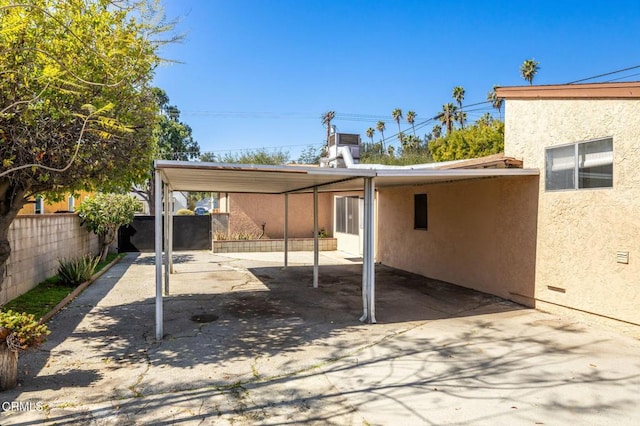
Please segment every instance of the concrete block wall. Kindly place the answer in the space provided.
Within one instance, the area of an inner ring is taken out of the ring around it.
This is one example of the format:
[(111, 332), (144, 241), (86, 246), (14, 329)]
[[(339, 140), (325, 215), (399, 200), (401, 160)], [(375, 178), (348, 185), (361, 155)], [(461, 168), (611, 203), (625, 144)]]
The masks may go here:
[(12, 252), (8, 261), (6, 275), (0, 287), (0, 304), (4, 304), (34, 287), (40, 282), (57, 273), (58, 259), (79, 257), (88, 254), (97, 255), (99, 250), (99, 242), (98, 237), (81, 227), (79, 217), (75, 214), (56, 214), (52, 215), (28, 215), (18, 216), (11, 225), (9, 232), (9, 238), (12, 248)]
[[(284, 252), (284, 239), (267, 239), (265, 240), (213, 240), (213, 253), (219, 253), (250, 252)], [(289, 251), (313, 251), (313, 239), (297, 238), (288, 240), (288, 247)], [(337, 248), (337, 240), (334, 238), (322, 238), (318, 240), (319, 242), (319, 251), (335, 251)]]

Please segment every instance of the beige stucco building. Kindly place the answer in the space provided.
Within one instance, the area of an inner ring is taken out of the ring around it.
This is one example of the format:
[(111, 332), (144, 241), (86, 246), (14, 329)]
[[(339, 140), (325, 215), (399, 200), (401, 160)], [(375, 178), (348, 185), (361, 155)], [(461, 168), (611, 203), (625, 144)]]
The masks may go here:
[[(540, 176), (483, 179), (405, 187), (380, 188), (377, 195), (377, 259), (384, 264), (494, 294), (529, 306), (563, 315), (576, 316), (625, 328), (640, 336), (640, 149), (640, 83), (511, 87), (498, 89), (498, 95), (505, 99), (505, 156), (522, 160), (525, 168), (540, 169)], [(415, 201), (418, 194), (424, 194), (427, 201), (427, 229), (414, 229)]]
[(498, 90), (498, 95), (506, 99), (505, 120), (505, 154), (523, 159), (524, 167), (540, 168), (541, 172), (538, 194), (538, 206), (534, 303), (537, 308), (560, 313), (569, 311), (574, 315), (588, 313), (590, 317), (604, 321), (612, 318), (619, 325), (626, 323), (640, 325), (640, 190), (640, 82), (504, 88)]
[[(255, 228), (265, 223), (265, 235), (279, 238), (284, 227), (284, 194), (290, 193), (289, 220), (290, 236), (309, 236), (313, 215), (311, 189), (320, 190), (318, 225), (338, 237), (338, 248), (356, 254), (363, 253), (368, 305), (373, 299), (373, 258), (383, 264), (500, 296), (524, 305), (568, 316), (581, 317), (623, 328), (640, 337), (640, 172), (640, 82), (498, 88), (497, 95), (505, 100), (505, 155), (462, 163), (421, 165), (399, 168), (363, 164), (337, 169), (310, 168), (204, 165), (157, 163), (168, 182), (198, 190), (221, 190), (233, 192), (229, 204)], [(469, 168), (505, 168), (510, 170), (463, 170)], [(365, 196), (353, 194), (363, 186)], [(361, 210), (365, 206), (365, 231)], [(342, 233), (350, 240), (345, 246)], [(214, 181), (219, 188), (208, 188)], [(268, 194), (262, 197), (248, 192)]]

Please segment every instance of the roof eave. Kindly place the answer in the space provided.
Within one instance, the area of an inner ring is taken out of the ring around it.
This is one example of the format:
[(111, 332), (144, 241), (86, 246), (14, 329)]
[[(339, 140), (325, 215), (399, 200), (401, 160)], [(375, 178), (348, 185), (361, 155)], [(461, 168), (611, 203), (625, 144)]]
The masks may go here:
[(640, 99), (640, 82), (619, 82), (615, 83), (566, 84), (560, 85), (545, 85), (523, 86), (500, 87), (496, 88), (496, 94), (498, 98), (511, 99)]

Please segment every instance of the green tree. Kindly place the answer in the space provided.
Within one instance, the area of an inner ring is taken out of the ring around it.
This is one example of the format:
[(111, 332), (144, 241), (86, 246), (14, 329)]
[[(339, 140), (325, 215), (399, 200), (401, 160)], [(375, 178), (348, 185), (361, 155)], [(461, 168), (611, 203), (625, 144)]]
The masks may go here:
[(487, 97), (487, 101), (490, 102), (493, 108), (497, 109), (500, 117), (502, 119), (501, 110), (503, 103), (503, 99), (498, 97), (497, 94), (497, 85), (494, 85), (491, 91), (488, 92)]
[(403, 133), (402, 133), (400, 125), (400, 121), (403, 117), (403, 114), (401, 108), (397, 108), (392, 111), (392, 117), (394, 121), (396, 121), (398, 128), (398, 138), (401, 144), (402, 144)]
[(258, 149), (245, 151), (237, 153), (226, 153), (222, 158), (222, 162), (228, 163), (249, 164), (274, 165), (284, 165), (290, 161), (289, 152), (278, 149), (270, 151), (264, 148), (260, 148)]
[(215, 162), (217, 161), (217, 157), (216, 156), (213, 152), (204, 152), (206, 153), (202, 153), (199, 158), (199, 161), (204, 162)]
[(322, 150), (312, 145), (310, 145), (302, 151), (298, 159), (298, 163), (303, 164), (319, 164), (322, 153)]
[(460, 129), (434, 141), (428, 146), (433, 157), (434, 161), (444, 161), (474, 158), (499, 153), (504, 151), (504, 123), (496, 120), (491, 123), (491, 125), (475, 124), (464, 129)]
[(160, 62), (157, 51), (162, 42), (156, 38), (167, 29), (162, 20), (153, 20), (146, 2), (119, 2), (117, 8), (108, 0), (69, 0), (53, 2), (38, 0), (0, 0), (0, 149), (0, 285), (5, 274), (5, 263), (12, 250), (8, 241), (8, 229), (21, 207), (35, 194), (44, 193), (51, 199), (65, 191), (129, 189), (133, 182), (142, 182), (147, 178), (154, 148), (153, 130), (155, 126), (156, 108), (149, 86), (155, 68)]
[(139, 200), (131, 195), (98, 193), (94, 196), (85, 198), (78, 207), (77, 211), (82, 221), (83, 226), (100, 237), (102, 247), (101, 252), (101, 261), (104, 261), (107, 257), (109, 245), (114, 241), (119, 227), (130, 223), (133, 221), (135, 213), (141, 210), (142, 206)]
[[(193, 139), (192, 130), (190, 126), (180, 121), (180, 111), (177, 106), (171, 104), (168, 96), (165, 91), (159, 88), (152, 88), (152, 94), (158, 108), (158, 113), (157, 124), (154, 132), (154, 136), (156, 140), (156, 150), (155, 159), (188, 161), (200, 157), (200, 148), (198, 143)], [(151, 176), (145, 184), (139, 187), (133, 187), (133, 191), (147, 202), (151, 216), (155, 214), (155, 175), (150, 163)]]
[(381, 149), (384, 153), (385, 149), (384, 140), (384, 130), (386, 130), (386, 126), (384, 121), (380, 120), (381, 121), (378, 121), (376, 125), (376, 129), (381, 133), (381, 140), (380, 138)]
[(524, 79), (532, 85), (533, 80), (540, 68), (539, 63), (533, 59), (526, 59), (520, 67), (520, 73), (523, 79)]
[(482, 115), (476, 122), (476, 124), (480, 125), (489, 126), (493, 123), (494, 119), (491, 114), (487, 112)]
[(417, 115), (414, 111), (411, 110), (407, 112), (406, 117), (407, 122), (412, 126), (413, 134), (415, 136), (416, 136), (415, 125), (415, 119)]

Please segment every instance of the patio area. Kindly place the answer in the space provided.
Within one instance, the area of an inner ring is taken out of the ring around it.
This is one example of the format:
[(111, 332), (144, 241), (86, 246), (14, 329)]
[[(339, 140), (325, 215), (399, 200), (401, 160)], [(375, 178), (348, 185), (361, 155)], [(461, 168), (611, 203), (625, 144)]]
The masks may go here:
[(42, 409), (7, 410), (3, 404), (2, 424), (82, 423), (93, 424), (190, 424), (382, 424), (636, 424), (640, 419), (640, 341), (596, 326), (563, 320), (489, 295), (382, 266), (376, 265), (376, 325), (358, 322), (362, 311), (362, 261), (337, 252), (320, 252), (319, 288), (313, 289), (313, 252), (289, 252), (289, 268), (282, 270), (282, 253), (254, 253), (215, 255), (208, 252), (175, 252), (175, 274), (171, 276), (171, 295), (164, 298), (164, 339), (156, 342), (154, 331), (154, 256), (129, 254), (51, 321), (52, 334), (42, 349), (20, 355), (20, 387), (1, 396), (3, 402), (32, 402)]

